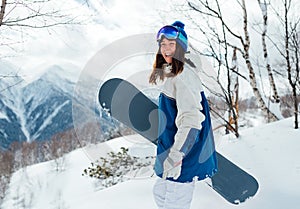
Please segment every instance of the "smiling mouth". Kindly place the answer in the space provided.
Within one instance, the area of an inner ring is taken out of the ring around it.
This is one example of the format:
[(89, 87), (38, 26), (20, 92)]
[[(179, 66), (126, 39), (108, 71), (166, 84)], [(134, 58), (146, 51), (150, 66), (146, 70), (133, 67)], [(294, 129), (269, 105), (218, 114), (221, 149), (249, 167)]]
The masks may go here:
[(168, 53), (166, 53), (165, 56), (168, 57), (172, 57), (172, 54)]

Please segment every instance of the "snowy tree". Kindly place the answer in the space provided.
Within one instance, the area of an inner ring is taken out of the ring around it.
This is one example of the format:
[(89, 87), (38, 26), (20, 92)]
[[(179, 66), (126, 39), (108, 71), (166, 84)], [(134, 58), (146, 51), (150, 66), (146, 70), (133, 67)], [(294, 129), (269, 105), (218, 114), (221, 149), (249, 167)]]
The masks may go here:
[(262, 38), (263, 55), (265, 60), (265, 63), (268, 74), (268, 76), (270, 84), (273, 94), (273, 96), (272, 96), (275, 101), (273, 102), (279, 103), (280, 100), (277, 89), (273, 74), (269, 60), (269, 55), (266, 41), (268, 24), (268, 5), (266, 1), (267, 0), (258, 0), (259, 5), (261, 9), (263, 18), (263, 29), (261, 34)]
[(281, 31), (284, 33), (279, 33), (279, 37), (271, 38), (271, 40), (277, 50), (283, 59), (280, 62), (280, 67), (284, 69), (283, 73), (285, 77), (286, 76), (291, 89), (292, 100), (292, 104), (295, 121), (294, 126), (297, 130), (299, 126), (298, 122), (299, 106), (299, 101), (298, 96), (299, 92), (300, 76), (299, 61), (300, 57), (299, 53), (300, 45), (300, 36), (299, 32), (300, 28), (300, 18), (298, 12), (295, 8), (299, 7), (299, 2), (294, 0), (281, 0), (278, 5), (274, 3), (269, 5), (273, 12), (277, 17)]
[[(262, 111), (268, 120), (273, 121), (278, 119), (278, 116), (274, 114), (270, 108), (269, 108), (258, 84), (257, 78), (252, 60), (250, 56), (251, 39), (248, 27), (249, 22), (246, 4), (244, 0), (237, 1), (238, 5), (240, 8), (242, 16), (242, 20), (241, 31), (243, 31), (243, 35), (241, 35), (232, 28), (228, 23), (222, 13), (221, 7), (218, 0), (212, 2), (200, 0), (198, 1), (188, 1), (188, 6), (194, 11), (202, 16), (206, 19), (210, 19), (211, 22), (217, 22), (220, 26), (220, 31), (214, 28), (209, 34), (212, 34), (212, 37), (216, 36), (216, 34), (224, 34), (221, 36), (217, 36), (223, 38), (218, 40), (219, 42), (224, 43), (223, 48), (229, 47), (236, 48), (241, 55), (245, 63), (245, 65), (248, 71), (249, 82), (252, 88), (253, 92)], [(228, 50), (225, 50), (224, 56), (228, 56), (227, 54)], [(224, 62), (229, 62), (224, 57)], [(218, 51), (214, 48), (213, 50)], [(228, 89), (227, 93), (230, 91)], [(226, 63), (226, 67), (228, 64)]]
[(284, 25), (285, 31), (284, 35), (285, 41), (285, 52), (284, 56), (286, 61), (286, 67), (288, 76), (288, 80), (291, 87), (293, 93), (292, 93), (294, 100), (294, 108), (295, 124), (294, 126), (297, 130), (299, 126), (298, 123), (299, 102), (297, 97), (298, 95), (297, 90), (299, 87), (300, 78), (299, 80), (300, 71), (299, 67), (300, 63), (299, 61), (300, 57), (299, 52), (300, 46), (299, 48), (300, 42), (299, 29), (300, 17), (297, 17), (295, 21), (291, 20), (290, 19), (289, 15), (290, 9), (292, 6), (292, 0), (284, 0)]

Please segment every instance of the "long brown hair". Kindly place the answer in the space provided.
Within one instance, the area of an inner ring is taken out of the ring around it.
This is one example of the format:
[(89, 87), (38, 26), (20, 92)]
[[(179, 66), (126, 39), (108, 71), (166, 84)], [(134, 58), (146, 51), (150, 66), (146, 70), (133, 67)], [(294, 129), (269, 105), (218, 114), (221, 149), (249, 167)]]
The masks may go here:
[[(163, 57), (161, 53), (161, 48), (159, 43), (159, 48), (157, 54), (156, 53), (156, 58), (153, 65), (153, 69), (150, 75), (149, 79), (149, 83), (153, 84), (157, 84), (157, 79), (160, 79), (162, 82), (166, 76), (164, 72), (163, 65), (167, 63)], [(183, 49), (180, 45), (176, 43), (176, 48), (175, 53), (172, 60), (172, 67), (171, 72), (169, 75), (175, 76), (182, 72), (184, 68), (185, 53)]]

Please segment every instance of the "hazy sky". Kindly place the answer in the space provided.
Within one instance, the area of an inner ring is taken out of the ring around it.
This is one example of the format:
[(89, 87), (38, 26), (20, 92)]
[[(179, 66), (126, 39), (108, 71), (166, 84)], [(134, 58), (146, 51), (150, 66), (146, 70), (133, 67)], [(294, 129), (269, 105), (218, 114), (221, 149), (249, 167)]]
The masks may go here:
[[(113, 0), (109, 1), (89, 0), (89, 7), (83, 6), (72, 0), (63, 1), (57, 0), (55, 6), (60, 5), (61, 8), (73, 8), (73, 12), (88, 20), (87, 24), (36, 30), (27, 29), (22, 33), (14, 34), (14, 38), (24, 42), (13, 48), (17, 51), (6, 48), (0, 48), (6, 51), (14, 56), (7, 60), (15, 65), (25, 77), (25, 79), (30, 80), (42, 73), (47, 67), (54, 64), (63, 65), (67, 63), (78, 67), (78, 69), (82, 69), (90, 58), (103, 47), (120, 38), (135, 34), (153, 32), (155, 33), (163, 24), (169, 24), (178, 19), (184, 22), (189, 22), (188, 18), (182, 13), (177, 11), (184, 0), (167, 1), (159, 0), (149, 0), (145, 1), (135, 0)], [(235, 0), (220, 0), (220, 4), (226, 17), (235, 28), (241, 23), (241, 13), (237, 11), (238, 7)], [(247, 1), (249, 19), (256, 21), (261, 21), (261, 13), (257, 1)], [(194, 25), (190, 24), (185, 26), (188, 35), (194, 34)], [(201, 24), (207, 24), (201, 19), (194, 19)], [(240, 34), (243, 30), (235, 30)]]

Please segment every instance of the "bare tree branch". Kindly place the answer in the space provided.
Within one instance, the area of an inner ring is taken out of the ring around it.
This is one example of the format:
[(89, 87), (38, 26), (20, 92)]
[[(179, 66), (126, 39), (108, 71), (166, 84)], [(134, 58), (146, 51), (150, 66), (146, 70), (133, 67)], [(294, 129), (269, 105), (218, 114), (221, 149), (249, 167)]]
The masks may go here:
[(218, 12), (211, 7), (209, 5), (207, 1), (205, 3), (202, 1), (198, 1), (210, 12), (206, 12), (202, 10), (201, 10), (194, 5), (190, 2), (188, 2), (188, 5), (194, 10), (204, 15), (206, 15), (219, 19), (230, 34), (239, 39), (242, 43), (244, 46), (243, 42), (244, 42), (242, 37), (233, 32), (230, 28), (224, 21), (224, 20)]
[[(81, 24), (83, 21), (77, 20), (79, 16), (70, 15), (66, 10), (51, 8), (52, 0), (40, 0), (28, 2), (22, 1), (14, 1), (10, 4), (3, 0), (2, 1), (1, 11), (4, 11), (0, 15), (0, 26), (15, 27), (40, 28), (47, 28), (59, 25), (77, 24)], [(20, 15), (12, 14), (15, 10), (17, 13), (17, 9), (25, 12)], [(12, 6), (6, 11), (8, 5)]]
[[(9, 1), (5, 0), (1, 0), (0, 19), (1, 36), (0, 43), (0, 47), (5, 47), (13, 51), (17, 52), (16, 45), (23, 43), (23, 38), (27, 31), (34, 29), (48, 28), (60, 25), (82, 24), (82, 20), (80, 20), (79, 16), (71, 15), (70, 10), (71, 12), (72, 8), (63, 9), (61, 8), (57, 8), (56, 2), (53, 0), (35, 0), (31, 1), (21, 0), (13, 0)], [(6, 88), (0, 89), (0, 93), (12, 87), (17, 85), (23, 81), (19, 81)], [(13, 38), (16, 36), (11, 36), (12, 32), (21, 35), (21, 40)], [(0, 58), (7, 57), (10, 56), (6, 54), (2, 54), (4, 50), (0, 50)], [(11, 75), (0, 75), (0, 79), (8, 79)], [(28, 30), (24, 29), (27, 28)]]

